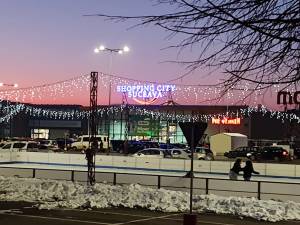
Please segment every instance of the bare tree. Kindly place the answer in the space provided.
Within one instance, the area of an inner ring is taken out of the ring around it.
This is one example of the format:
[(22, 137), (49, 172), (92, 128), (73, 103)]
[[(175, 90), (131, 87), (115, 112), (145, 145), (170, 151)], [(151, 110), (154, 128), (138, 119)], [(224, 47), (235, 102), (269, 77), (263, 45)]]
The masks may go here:
[(152, 24), (161, 27), (166, 30), (170, 31), (172, 35), (183, 35), (181, 41), (170, 47), (182, 50), (189, 48), (197, 49), (199, 55), (191, 61), (179, 61), (187, 66), (188, 70), (191, 71), (203, 66), (210, 66), (220, 68), (225, 74), (225, 80), (223, 83), (226, 89), (238, 88), (240, 83), (247, 82), (252, 82), (254, 89), (262, 89), (281, 84), (288, 86), (298, 84), (300, 79), (299, 69), (300, 65), (300, 0), (294, 0), (179, 0), (154, 0), (158, 4), (171, 4), (173, 10), (169, 14), (159, 15), (125, 16), (117, 16), (101, 14), (90, 15), (118, 21), (131, 20), (137, 20), (136, 26)]

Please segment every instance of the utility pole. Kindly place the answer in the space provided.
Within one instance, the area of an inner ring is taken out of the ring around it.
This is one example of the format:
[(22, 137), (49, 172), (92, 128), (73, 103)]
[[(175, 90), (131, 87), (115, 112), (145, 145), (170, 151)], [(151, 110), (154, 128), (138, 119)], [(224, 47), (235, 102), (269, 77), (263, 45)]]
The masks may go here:
[(93, 141), (96, 140), (97, 130), (97, 100), (98, 80), (98, 72), (91, 72), (90, 83), (90, 109), (89, 130), (89, 152), (86, 153), (86, 157), (88, 165), (88, 182), (90, 185), (94, 185), (96, 180), (95, 179), (95, 160), (96, 150), (92, 144)]

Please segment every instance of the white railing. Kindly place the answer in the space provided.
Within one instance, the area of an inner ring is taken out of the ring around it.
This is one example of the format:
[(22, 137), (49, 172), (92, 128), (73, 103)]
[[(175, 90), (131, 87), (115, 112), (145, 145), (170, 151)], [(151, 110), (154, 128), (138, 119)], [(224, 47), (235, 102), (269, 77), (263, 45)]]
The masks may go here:
[[(172, 171), (190, 171), (190, 160), (174, 159), (169, 159), (137, 158), (126, 156), (96, 155), (96, 166), (103, 167), (113, 167), (133, 169), (135, 168)], [(0, 153), (0, 163), (16, 162), (31, 163), (42, 163), (58, 165), (86, 165), (85, 154), (73, 154), (51, 153), (25, 152), (8, 152), (6, 153)], [(282, 164), (254, 163), (254, 167), (256, 171), (260, 172), (260, 175), (292, 177), (300, 177), (300, 165)], [(227, 174), (232, 166), (233, 162), (223, 161), (212, 161), (194, 160), (194, 168), (195, 172), (212, 173), (218, 173)]]

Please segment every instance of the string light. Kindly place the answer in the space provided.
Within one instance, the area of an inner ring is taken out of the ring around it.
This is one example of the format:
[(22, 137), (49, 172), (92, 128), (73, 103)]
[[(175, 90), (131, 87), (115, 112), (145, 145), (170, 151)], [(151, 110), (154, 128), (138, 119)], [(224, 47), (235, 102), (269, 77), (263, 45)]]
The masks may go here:
[[(222, 86), (218, 85), (192, 85), (176, 84), (176, 91), (172, 93), (172, 97), (177, 102), (181, 100), (187, 103), (198, 103), (196, 104), (206, 103), (211, 105), (219, 102), (222, 97), (222, 104), (233, 105), (239, 100), (241, 104), (246, 104), (246, 97), (253, 91), (248, 83), (238, 85), (235, 89), (230, 90), (224, 95)], [(35, 99), (42, 99), (50, 97), (54, 98), (58, 97), (62, 98), (66, 95), (70, 96), (81, 90), (88, 90), (90, 83), (90, 75), (86, 74), (81, 76), (54, 83), (24, 88), (16, 88), (0, 90), (0, 102), (7, 100), (18, 102), (26, 102), (27, 98), (32, 101)], [(159, 119), (178, 121), (200, 121), (198, 120), (209, 121), (212, 117), (237, 116), (249, 116), (253, 113), (257, 113), (284, 121), (288, 120), (300, 123), (300, 119), (296, 114), (285, 112), (273, 111), (268, 109), (264, 106), (260, 107), (245, 107), (236, 112), (228, 112), (221, 114), (204, 114), (190, 115), (161, 112), (157, 110), (150, 110), (145, 108), (129, 105), (128, 109), (132, 114), (149, 116), (155, 119)], [(71, 120), (89, 118), (89, 111), (83, 110), (65, 110), (45, 109), (45, 107), (36, 107), (32, 105), (21, 103), (10, 104), (5, 102), (10, 105), (4, 108), (1, 106), (3, 116), (0, 119), (0, 123), (9, 121), (13, 117), (22, 112), (31, 116), (55, 119), (67, 119)], [(106, 88), (111, 84), (112, 86), (123, 85), (167, 84), (157, 82), (137, 80), (109, 74), (99, 73), (98, 79), (100, 84)], [(98, 109), (99, 116), (115, 114), (124, 110), (124, 105), (120, 106), (115, 106)], [(255, 103), (262, 92), (261, 90), (251, 93), (254, 95)], [(276, 85), (276, 90), (280, 90), (280, 86)], [(167, 97), (167, 93), (163, 93), (163, 97)]]
[[(169, 85), (173, 84), (176, 85), (176, 90), (172, 94), (173, 100), (179, 103), (182, 102), (185, 104), (204, 104), (214, 105), (218, 104), (233, 105), (237, 104), (242, 105), (257, 105), (257, 100), (262, 94), (260, 89), (252, 93), (252, 90), (248, 83), (241, 84), (228, 91), (224, 95), (224, 87), (221, 85), (200, 85), (196, 84), (190, 85), (184, 84), (168, 83), (131, 79), (124, 77), (115, 75), (107, 74), (100, 72), (98, 77), (99, 83), (99, 88), (109, 88), (110, 84), (114, 90), (119, 85), (143, 85), (150, 84), (159, 85), (157, 84), (165, 85)], [(85, 74), (71, 79), (43, 85), (24, 88), (13, 88), (4, 90), (0, 90), (0, 99), (4, 100), (8, 100), (16, 102), (33, 102), (37, 103), (47, 97), (47, 100), (56, 99), (61, 99), (67, 96), (73, 96), (82, 91), (88, 92), (90, 83), (90, 74)], [(168, 92), (162, 92), (163, 98), (168, 98)], [(249, 94), (255, 98), (252, 104), (249, 100)], [(276, 90), (280, 90), (277, 84), (276, 86)]]
[[(300, 117), (293, 113), (274, 111), (268, 109), (264, 106), (256, 107), (247, 107), (232, 111), (228, 110), (223, 113), (201, 114), (201, 113), (193, 115), (191, 114), (181, 114), (175, 111), (171, 112), (164, 112), (157, 110), (146, 109), (142, 106), (126, 105), (122, 105), (118, 106), (113, 106), (101, 108), (97, 109), (97, 113), (100, 118), (106, 115), (110, 116), (115, 115), (124, 111), (124, 110), (128, 110), (131, 115), (135, 115), (146, 116), (156, 120), (161, 119), (159, 120), (175, 121), (180, 122), (203, 121), (207, 122), (214, 118), (233, 118), (242, 117), (240, 118), (250, 117), (254, 113), (259, 113), (263, 116), (267, 116), (283, 121), (294, 121), (300, 124)], [(22, 112), (30, 116), (36, 117), (40, 117), (58, 120), (77, 120), (88, 119), (90, 115), (90, 111), (83, 109), (72, 109), (64, 110), (48, 109), (44, 107), (39, 107), (18, 103), (5, 106), (1, 102), (0, 106), (0, 110), (3, 112), (4, 116), (0, 118), (0, 123), (7, 122), (15, 116)]]
[(62, 98), (67, 95), (67, 96), (71, 96), (75, 93), (81, 90), (88, 90), (90, 82), (89, 74), (87, 74), (66, 80), (53, 83), (36, 86), (29, 87), (25, 88), (13, 88), (4, 90), (0, 90), (0, 100), (8, 100), (18, 102), (24, 102), (28, 101), (41, 100), (45, 98), (45, 97), (54, 99), (58, 98)]

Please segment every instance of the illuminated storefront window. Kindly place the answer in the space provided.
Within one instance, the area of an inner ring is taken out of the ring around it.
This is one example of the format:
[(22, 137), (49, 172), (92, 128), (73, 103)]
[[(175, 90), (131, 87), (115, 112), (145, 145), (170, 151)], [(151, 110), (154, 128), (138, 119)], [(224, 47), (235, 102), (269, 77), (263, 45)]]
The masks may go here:
[(49, 129), (31, 129), (31, 138), (35, 139), (39, 138), (44, 139), (49, 139)]

